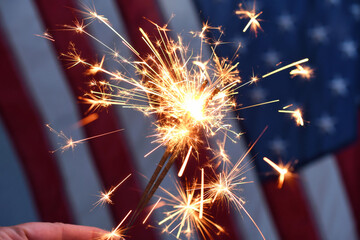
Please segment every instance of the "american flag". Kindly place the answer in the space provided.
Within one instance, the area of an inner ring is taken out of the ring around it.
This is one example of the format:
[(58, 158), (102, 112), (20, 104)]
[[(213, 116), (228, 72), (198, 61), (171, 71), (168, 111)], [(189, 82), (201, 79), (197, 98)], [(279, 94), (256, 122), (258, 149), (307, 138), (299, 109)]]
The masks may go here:
[[(99, 14), (106, 16), (115, 28), (140, 51), (148, 51), (140, 37), (139, 26), (152, 33), (153, 27), (146, 18), (162, 25), (175, 14), (169, 25), (173, 35), (201, 29), (203, 21), (207, 21), (214, 26), (221, 25), (226, 33), (221, 40), (228, 43), (220, 46), (217, 51), (220, 56), (231, 57), (240, 42), (239, 73), (244, 80), (255, 74), (263, 74), (283, 65), (305, 57), (311, 58), (308, 65), (315, 69), (315, 76), (308, 81), (295, 77), (290, 79), (288, 70), (241, 89), (237, 100), (245, 106), (280, 98), (281, 103), (237, 111), (242, 120), (233, 124), (246, 133), (238, 144), (226, 143), (226, 151), (236, 161), (267, 125), (268, 129), (254, 149), (248, 160), (254, 159), (254, 166), (246, 175), (255, 182), (244, 186), (245, 206), (267, 239), (358, 239), (360, 230), (360, 187), (358, 153), (358, 101), (360, 5), (357, 1), (334, 0), (278, 1), (256, 1), (256, 9), (263, 12), (261, 25), (264, 31), (255, 36), (250, 32), (241, 32), (246, 22), (239, 19), (235, 12), (238, 7), (239, 1), (211, 0), (134, 0), (130, 1), (118, 0), (87, 1), (65, 0), (54, 1), (38, 0), (0, 1), (0, 68), (2, 75), (0, 94), (0, 191), (0, 225), (4, 226), (33, 221), (56, 221), (95, 226), (111, 230), (135, 205), (147, 180), (139, 175), (150, 176), (162, 154), (159, 150), (144, 159), (144, 155), (153, 148), (148, 137), (152, 133), (151, 120), (132, 110), (111, 107), (96, 114), (96, 120), (80, 128), (79, 121), (85, 117), (88, 106), (78, 103), (78, 96), (84, 95), (89, 79), (81, 68), (68, 69), (59, 56), (68, 49), (69, 41), (74, 42), (86, 59), (100, 59), (104, 52), (102, 48), (86, 37), (67, 31), (59, 31), (64, 24), (72, 24), (75, 18), (82, 19), (81, 14), (73, 9), (82, 9), (82, 5), (95, 6)], [(260, 235), (249, 219), (234, 212), (222, 220), (228, 233), (220, 239), (260, 239)], [(63, 131), (76, 140), (123, 128), (124, 131), (80, 144), (72, 151), (49, 153), (58, 147), (60, 139), (46, 128), (46, 124)], [(276, 162), (291, 163), (296, 174), (290, 181), (286, 181), (282, 189), (278, 189), (276, 175), (270, 167), (262, 161), (264, 155)], [(98, 192), (115, 185), (130, 173), (134, 174), (113, 197), (113, 205), (92, 209)], [(131, 57), (130, 53), (113, 34), (100, 25), (91, 25), (91, 31), (109, 44)], [(305, 127), (297, 127), (289, 117), (276, 111), (289, 104), (302, 108), (306, 122)], [(170, 235), (161, 233), (161, 229), (148, 229), (138, 226), (132, 239), (171, 239)], [(47, 40), (37, 37), (46, 31), (51, 33), (55, 41)], [(172, 178), (166, 178), (162, 185), (166, 188), (173, 188)], [(153, 225), (162, 217), (160, 211), (154, 211)], [(253, 2), (244, 2), (244, 7), (253, 8)]]

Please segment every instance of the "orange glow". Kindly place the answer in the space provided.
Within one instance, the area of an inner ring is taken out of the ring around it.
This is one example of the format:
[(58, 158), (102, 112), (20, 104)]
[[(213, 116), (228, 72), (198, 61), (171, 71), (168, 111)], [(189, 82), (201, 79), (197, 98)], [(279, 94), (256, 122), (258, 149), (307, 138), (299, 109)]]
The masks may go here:
[(240, 16), (239, 17), (240, 19), (249, 18), (249, 21), (245, 27), (244, 26), (243, 32), (246, 32), (249, 27), (250, 27), (253, 32), (257, 35), (258, 30), (262, 30), (262, 29), (259, 22), (261, 20), (257, 18), (262, 14), (262, 12), (256, 13), (255, 10), (255, 3), (252, 10), (250, 11), (248, 11), (242, 8), (242, 4), (239, 4), (239, 10), (236, 10), (235, 13)]
[(278, 188), (282, 188), (285, 178), (285, 177), (289, 172), (287, 167), (277, 165), (269, 159), (266, 157), (265, 157), (262, 159), (266, 162), (279, 173), (279, 175)]
[(284, 113), (288, 113), (292, 114), (292, 116), (295, 120), (297, 125), (300, 126), (304, 126), (304, 121), (302, 115), (302, 113), (300, 109), (297, 109), (293, 111), (289, 110), (278, 110), (278, 112)]
[(314, 70), (311, 68), (307, 66), (296, 65), (297, 68), (290, 71), (290, 75), (293, 77), (298, 76), (300, 76), (306, 79), (308, 79), (312, 78), (314, 74)]

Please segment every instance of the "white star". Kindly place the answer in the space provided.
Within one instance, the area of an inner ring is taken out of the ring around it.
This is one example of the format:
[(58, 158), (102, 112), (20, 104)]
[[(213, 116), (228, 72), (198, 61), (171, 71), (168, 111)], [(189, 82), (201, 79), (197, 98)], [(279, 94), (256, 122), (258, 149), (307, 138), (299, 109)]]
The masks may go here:
[(351, 40), (346, 40), (340, 44), (340, 50), (349, 58), (353, 58), (357, 57), (357, 47), (355, 42)]
[(340, 76), (335, 76), (330, 82), (330, 87), (334, 94), (341, 96), (345, 96), (347, 93), (347, 88), (346, 81)]
[(350, 11), (354, 17), (355, 19), (355, 20), (359, 21), (360, 19), (360, 4), (352, 4), (350, 7)]
[(328, 0), (328, 2), (332, 5), (336, 5), (340, 4), (341, 0)]
[(285, 31), (289, 31), (293, 29), (294, 29), (294, 20), (292, 16), (288, 14), (284, 14), (278, 17), (278, 24), (281, 29), (281, 30)]
[(282, 155), (285, 154), (286, 150), (286, 145), (287, 145), (285, 141), (281, 138), (280, 137), (276, 137), (269, 143), (269, 147), (273, 152), (274, 153), (278, 155)]
[(330, 117), (329, 115), (325, 114), (326, 115), (322, 115), (317, 121), (317, 124), (321, 131), (326, 134), (331, 134), (335, 132), (335, 122), (334, 118)]
[(266, 92), (263, 88), (256, 86), (251, 92), (251, 98), (253, 102), (257, 103), (264, 102), (266, 98), (267, 93)]
[(312, 39), (315, 43), (323, 43), (327, 42), (328, 38), (328, 29), (323, 26), (317, 26), (309, 30), (309, 34)]
[(280, 62), (280, 57), (278, 53), (279, 52), (277, 52), (273, 50), (270, 50), (265, 53), (263, 58), (266, 63), (270, 66), (274, 66)]

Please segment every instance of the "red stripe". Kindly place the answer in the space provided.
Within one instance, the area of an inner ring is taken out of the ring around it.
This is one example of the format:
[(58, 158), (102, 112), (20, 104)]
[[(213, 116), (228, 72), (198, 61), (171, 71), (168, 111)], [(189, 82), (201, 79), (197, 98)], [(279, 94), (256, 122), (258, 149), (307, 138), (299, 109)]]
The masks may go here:
[[(97, 167), (105, 188), (109, 189), (130, 173), (134, 172), (134, 168), (131, 155), (123, 134), (124, 133), (114, 133), (101, 138), (88, 141)], [(54, 30), (61, 28), (58, 24), (63, 24), (72, 25), (75, 18), (81, 20), (81, 16), (76, 12), (73, 12), (69, 9), (79, 9), (74, 0), (51, 1), (45, 0), (35, 0), (39, 10), (47, 29)], [(133, 175), (132, 179), (127, 181), (121, 186), (121, 190), (116, 192), (112, 198), (115, 204), (111, 205), (115, 221), (119, 222), (127, 213), (131, 209), (135, 209), (136, 205), (140, 199), (139, 186)], [(64, 31), (53, 31), (52, 34), (55, 40), (54, 45), (58, 55), (68, 51), (69, 42), (73, 42), (83, 58), (94, 62), (97, 58), (90, 44), (89, 40), (86, 36), (72, 32)], [(99, 112), (99, 118), (90, 124), (84, 126), (87, 137), (93, 136), (115, 130), (121, 128), (119, 121), (113, 108), (109, 107), (106, 111)], [(75, 97), (82, 96), (88, 89), (88, 83), (90, 79), (84, 75), (85, 68), (79, 67), (74, 67), (68, 70), (65, 62), (61, 62), (68, 81)], [(135, 226), (130, 235), (135, 239), (155, 239), (152, 229), (146, 229), (142, 226)], [(84, 117), (89, 106), (83, 104), (79, 104), (79, 113)], [(100, 79), (105, 76), (96, 76)]]
[(32, 100), (25, 88), (25, 84), (23, 83), (13, 56), (7, 43), (5, 37), (5, 35), (0, 28), (0, 65), (2, 81), (0, 89), (0, 112), (10, 136), (13, 142), (26, 173), (41, 220), (45, 221), (56, 222), (60, 221), (70, 223), (72, 219), (62, 180), (54, 156), (49, 153), (50, 149), (44, 131), (44, 124), (33, 104)]
[(360, 189), (360, 173), (359, 175), (360, 167), (359, 155), (360, 153), (360, 115), (358, 118), (358, 134), (356, 142), (351, 145), (345, 149), (341, 151), (336, 154), (337, 161), (347, 193), (353, 212), (353, 216), (355, 220), (355, 224), (359, 238), (360, 238)]
[(140, 26), (150, 37), (156, 35), (155, 28), (153, 24), (148, 21), (149, 20), (161, 26), (164, 22), (162, 15), (158, 7), (158, 3), (154, 0), (115, 0), (118, 6), (124, 21), (126, 24), (127, 34), (130, 39), (132, 44), (135, 48), (142, 56), (146, 56), (146, 54), (152, 54), (149, 48), (143, 40), (139, 28)]
[[(134, 0), (130, 1), (124, 0), (116, 0), (125, 22), (126, 22), (127, 31), (132, 43), (136, 50), (144, 56), (151, 53), (150, 49), (142, 39), (139, 27), (140, 27), (150, 36), (156, 36), (157, 32), (153, 24), (149, 23), (146, 19), (150, 20), (161, 26), (165, 24), (157, 3), (156, 0)], [(226, 229), (226, 233), (218, 235), (217, 238), (222, 239), (241, 239), (236, 233), (233, 222), (228, 209), (222, 209), (214, 207), (211, 210), (210, 214), (215, 222), (222, 226)], [(208, 156), (211, 156), (211, 152), (205, 150), (206, 146), (202, 146), (200, 152), (200, 157), (199, 161), (192, 159), (190, 164), (187, 167), (182, 179), (183, 184), (187, 178), (188, 179), (188, 183), (193, 181), (199, 174), (199, 166), (203, 166), (208, 164)], [(177, 168), (180, 170), (182, 158), (177, 161)], [(207, 177), (211, 175), (210, 171), (207, 175)]]
[(316, 229), (314, 220), (311, 215), (310, 211), (310, 207), (308, 204), (302, 189), (299, 179), (294, 178), (292, 179), (286, 179), (281, 189), (278, 189), (278, 184), (277, 180), (271, 180), (267, 181), (262, 185), (266, 196), (269, 208), (271, 212), (280, 237), (282, 239), (301, 240), (305, 239), (312, 240), (320, 239), (319, 235)]

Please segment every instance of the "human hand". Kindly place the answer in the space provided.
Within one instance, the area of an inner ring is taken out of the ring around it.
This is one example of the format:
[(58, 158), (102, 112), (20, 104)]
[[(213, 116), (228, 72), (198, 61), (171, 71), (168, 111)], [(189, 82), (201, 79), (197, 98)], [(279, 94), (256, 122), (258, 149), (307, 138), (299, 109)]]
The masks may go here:
[(96, 240), (102, 239), (102, 237), (108, 232), (104, 230), (94, 227), (75, 225), (59, 223), (48, 223), (35, 222), (31, 223), (26, 223), (18, 225), (7, 227), (0, 227), (0, 239), (3, 240)]

